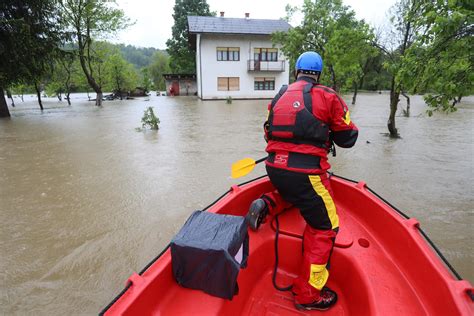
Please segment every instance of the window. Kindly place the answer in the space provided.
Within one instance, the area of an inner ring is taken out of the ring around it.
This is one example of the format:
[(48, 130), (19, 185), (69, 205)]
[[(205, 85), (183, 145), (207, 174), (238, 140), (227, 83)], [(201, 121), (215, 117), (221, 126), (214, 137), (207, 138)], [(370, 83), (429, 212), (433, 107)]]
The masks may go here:
[(239, 91), (240, 89), (239, 77), (218, 77), (217, 84), (218, 91)]
[(267, 78), (261, 77), (256, 77), (254, 83), (254, 90), (275, 90), (275, 78), (273, 77), (265, 77)]
[(254, 59), (260, 61), (278, 61), (278, 49), (276, 48), (255, 48), (254, 51)]
[(217, 47), (217, 60), (220, 61), (239, 61), (240, 59), (240, 48), (238, 47)]

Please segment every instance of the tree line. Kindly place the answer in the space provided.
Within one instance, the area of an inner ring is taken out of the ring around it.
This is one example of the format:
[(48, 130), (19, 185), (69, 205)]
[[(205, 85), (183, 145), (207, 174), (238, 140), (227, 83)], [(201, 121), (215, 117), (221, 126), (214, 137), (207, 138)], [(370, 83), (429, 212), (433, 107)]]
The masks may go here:
[(42, 110), (41, 91), (50, 96), (57, 96), (60, 100), (64, 97), (70, 105), (70, 92), (96, 92), (96, 105), (101, 105), (104, 91), (113, 91), (119, 94), (139, 86), (147, 90), (153, 88), (159, 90), (165, 89), (162, 73), (169, 72), (169, 56), (166, 52), (152, 48), (137, 48), (130, 45), (115, 45), (102, 40), (131, 24), (123, 12), (114, 1), (102, 0), (4, 0), (0, 4), (0, 117), (9, 116), (8, 106), (4, 97), (5, 90), (10, 98), (13, 94), (21, 95), (34, 92), (37, 96), (39, 105)]
[[(322, 55), (325, 65), (321, 82), (340, 92), (353, 91), (352, 103), (356, 103), (359, 89), (390, 91), (390, 112), (387, 126), (391, 136), (398, 136), (395, 119), (401, 97), (406, 97), (407, 105), (403, 112), (409, 115), (409, 94), (423, 93), (430, 115), (435, 111), (454, 112), (461, 98), (474, 92), (473, 52), (474, 48), (474, 3), (467, 0), (398, 0), (389, 13), (389, 25), (375, 29), (362, 20), (358, 20), (350, 7), (343, 5), (342, 0), (305, 0), (301, 7), (288, 6), (286, 19), (290, 20), (296, 12), (301, 11), (302, 21), (285, 33), (275, 33), (272, 37), (274, 44), (279, 44), (292, 65), (303, 51), (314, 50)], [(132, 24), (115, 2), (110, 0), (2, 0), (0, 6), (0, 117), (9, 115), (3, 92), (35, 90), (41, 107), (41, 89), (69, 100), (69, 94), (76, 89), (96, 92), (96, 104), (101, 105), (104, 90), (121, 91), (137, 85), (147, 88), (152, 84), (160, 90), (165, 88), (162, 73), (195, 73), (195, 51), (189, 46), (186, 25), (187, 15), (214, 16), (205, 0), (175, 0), (173, 17), (172, 36), (167, 42), (167, 53), (145, 49), (141, 52), (134, 47), (107, 43), (103, 39)]]
[[(120, 95), (141, 86), (145, 91), (156, 90), (164, 90), (166, 85), (161, 74), (169, 72), (169, 58), (166, 52), (153, 48), (142, 48), (120, 44), (114, 44), (104, 41), (95, 41), (93, 47), (94, 58), (91, 64), (97, 74), (97, 79), (101, 84), (104, 91), (110, 91)], [(48, 70), (40, 79), (39, 87), (47, 97), (57, 97), (60, 101), (65, 100), (71, 105), (70, 94), (76, 92), (85, 92), (89, 93), (91, 89), (83, 72), (79, 61), (74, 54), (74, 47), (64, 46), (62, 55), (51, 62)], [(25, 82), (21, 82), (7, 87), (7, 98), (17, 94), (23, 101), (23, 95), (36, 93), (34, 86)], [(41, 105), (41, 97), (38, 101)]]
[(456, 110), (456, 105), (462, 97), (474, 93), (473, 53), (474, 49), (474, 2), (465, 0), (398, 0), (389, 12), (389, 25), (376, 29), (372, 28), (363, 20), (356, 19), (354, 11), (349, 7), (343, 5), (342, 0), (305, 0), (302, 7), (287, 6), (287, 20), (299, 11), (303, 14), (301, 24), (284, 33), (276, 33), (273, 37), (274, 43), (282, 45), (282, 49), (293, 65), (297, 58), (303, 51), (314, 50), (321, 54), (325, 64), (321, 82), (338, 91), (353, 91), (352, 103), (356, 102), (358, 89), (390, 89), (390, 112), (387, 124), (390, 136), (398, 137), (395, 118), (401, 96), (407, 98), (407, 108), (403, 111), (409, 116), (409, 94), (417, 93), (424, 94), (429, 116), (435, 111), (451, 112)]

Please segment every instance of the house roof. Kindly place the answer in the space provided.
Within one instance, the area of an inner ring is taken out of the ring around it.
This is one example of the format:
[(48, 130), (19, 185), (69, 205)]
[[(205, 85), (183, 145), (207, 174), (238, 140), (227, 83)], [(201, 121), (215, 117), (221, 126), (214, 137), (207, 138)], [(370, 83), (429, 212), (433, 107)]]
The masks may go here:
[(265, 35), (269, 35), (277, 31), (287, 32), (291, 26), (288, 22), (281, 20), (257, 19), (216, 17), (202, 16), (187, 16), (188, 24), (188, 30), (190, 34), (206, 33), (223, 34), (242, 34)]

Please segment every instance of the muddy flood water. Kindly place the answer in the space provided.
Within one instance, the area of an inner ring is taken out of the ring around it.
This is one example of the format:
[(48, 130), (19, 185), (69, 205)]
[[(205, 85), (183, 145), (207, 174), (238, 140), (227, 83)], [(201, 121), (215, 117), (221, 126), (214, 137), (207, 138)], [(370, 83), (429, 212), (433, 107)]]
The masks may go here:
[[(264, 173), (263, 165), (259, 165), (250, 175), (238, 180), (229, 179), (231, 163), (245, 157), (260, 158), (265, 155), (262, 128), (268, 100), (236, 101), (229, 105), (222, 101), (201, 101), (194, 97), (159, 97), (122, 101), (106, 101), (100, 109), (82, 95), (75, 95), (71, 107), (52, 99), (45, 99), (45, 111), (41, 113), (34, 98), (28, 95), (23, 103), (17, 97), (15, 109), (10, 107), (12, 118), (0, 120), (0, 315), (95, 315), (122, 290), (127, 278), (135, 271), (139, 271), (165, 247), (193, 210), (205, 207), (235, 183), (241, 183)], [(474, 153), (474, 97), (464, 98), (457, 112), (448, 115), (438, 114), (428, 118), (421, 96), (412, 97), (411, 117), (397, 116), (397, 123), (402, 139), (390, 139), (385, 135), (389, 96), (384, 94), (360, 94), (356, 106), (350, 106), (353, 120), (360, 128), (359, 140), (355, 147), (348, 150), (338, 149), (336, 158), (331, 158), (334, 173), (345, 177), (364, 181), (374, 190), (408, 215), (419, 220), (422, 227), (463, 277), (474, 283), (473, 259)], [(144, 109), (152, 105), (161, 122), (159, 131), (137, 131)]]

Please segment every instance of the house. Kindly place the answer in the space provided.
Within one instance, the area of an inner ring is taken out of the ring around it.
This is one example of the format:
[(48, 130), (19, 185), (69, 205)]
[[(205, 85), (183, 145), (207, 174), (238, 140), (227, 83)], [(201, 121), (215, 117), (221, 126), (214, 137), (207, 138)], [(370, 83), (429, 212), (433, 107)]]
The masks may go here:
[(286, 32), (291, 27), (285, 20), (250, 19), (247, 12), (245, 18), (225, 18), (222, 11), (220, 17), (198, 16), (188, 16), (188, 34), (191, 45), (196, 48), (196, 64), (197, 96), (204, 100), (215, 99), (224, 99), (230, 97), (236, 99), (251, 99), (272, 98), (283, 84), (289, 84), (289, 63), (281, 51), (280, 46), (273, 46), (271, 39), (271, 33), (278, 31)]

